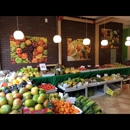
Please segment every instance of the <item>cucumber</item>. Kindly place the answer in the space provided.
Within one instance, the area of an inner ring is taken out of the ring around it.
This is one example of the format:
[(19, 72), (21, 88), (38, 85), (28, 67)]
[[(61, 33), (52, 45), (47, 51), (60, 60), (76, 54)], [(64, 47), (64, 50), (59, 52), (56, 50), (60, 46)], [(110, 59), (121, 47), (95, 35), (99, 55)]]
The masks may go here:
[(94, 113), (100, 112), (101, 111), (101, 107), (99, 106), (98, 106), (94, 109)]

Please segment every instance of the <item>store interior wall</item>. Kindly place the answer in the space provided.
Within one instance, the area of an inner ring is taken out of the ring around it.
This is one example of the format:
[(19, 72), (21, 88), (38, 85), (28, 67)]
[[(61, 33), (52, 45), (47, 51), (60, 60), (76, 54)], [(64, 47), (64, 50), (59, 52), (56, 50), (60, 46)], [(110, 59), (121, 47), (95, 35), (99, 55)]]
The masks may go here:
[[(47, 38), (48, 40), (48, 60), (47, 64), (54, 64), (58, 63), (58, 44), (54, 43), (53, 41), (53, 37), (57, 32), (57, 27), (56, 23), (57, 23), (56, 17), (52, 16), (19, 16), (19, 29), (24, 32), (25, 36), (42, 36)], [(61, 25), (62, 31), (61, 29), (62, 43), (62, 50), (63, 52), (62, 57), (63, 61), (63, 65), (68, 66), (78, 67), (78, 66), (86, 64), (95, 65), (95, 50), (94, 46), (95, 40), (95, 25), (93, 24), (87, 24), (87, 34), (90, 39), (91, 39), (92, 47), (91, 56), (92, 54), (91, 60), (87, 61), (81, 61), (67, 62), (66, 52), (67, 44), (67, 39), (68, 37), (77, 38), (85, 38), (86, 36), (86, 24), (84, 23), (69, 21), (65, 21), (63, 20)], [(1, 69), (7, 69), (13, 71), (19, 70), (21, 68), (25, 66), (31, 65), (32, 67), (36, 67), (38, 63), (28, 64), (11, 64), (10, 57), (10, 43), (9, 39), (10, 37), (17, 28), (16, 16), (0, 16), (0, 53), (1, 65)], [(100, 48), (100, 59), (100, 64), (102, 64), (106, 63), (106, 58), (102, 57), (102, 53), (105, 56), (110, 54), (105, 50), (107, 49), (101, 50)], [(120, 29), (121, 34), (119, 35), (122, 35), (122, 25), (120, 24), (114, 23), (110, 23), (108, 27), (111, 28)], [(117, 61), (121, 62), (120, 58), (122, 54), (121, 48), (120, 48), (117, 54)], [(48, 18), (48, 22), (46, 23), (44, 18)], [(105, 60), (105, 62), (101, 61)]]
[(128, 52), (128, 48), (129, 47), (125, 46), (126, 37), (128, 36), (128, 29), (126, 28), (127, 29), (123, 29), (122, 42), (122, 61), (124, 62), (128, 61), (126, 60), (130, 60), (130, 59), (128, 59), (128, 55), (127, 57)]
[[(123, 24), (121, 23), (110, 22), (110, 23), (105, 24), (105, 27), (106, 29), (119, 30), (119, 48), (116, 49), (116, 62), (117, 62), (121, 63), (122, 61), (122, 38), (123, 34), (122, 36), (123, 28)], [(110, 57), (111, 49), (109, 48), (101, 48), (101, 44), (100, 43), (99, 50), (99, 64), (101, 65), (110, 63)], [(99, 30), (99, 41), (101, 41), (101, 28), (104, 28), (104, 25), (100, 25)]]

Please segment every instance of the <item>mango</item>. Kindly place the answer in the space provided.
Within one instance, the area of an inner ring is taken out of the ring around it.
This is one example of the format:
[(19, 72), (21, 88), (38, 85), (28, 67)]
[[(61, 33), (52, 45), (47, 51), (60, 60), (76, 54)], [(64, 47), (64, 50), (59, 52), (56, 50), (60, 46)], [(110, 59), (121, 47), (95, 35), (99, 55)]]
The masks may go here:
[(18, 90), (16, 90), (12, 92), (12, 96), (13, 95), (17, 93), (19, 93)]
[(39, 94), (33, 95), (33, 98), (32, 98), (37, 104), (37, 100), (39, 96)]
[(28, 99), (32, 99), (32, 95), (26, 95), (23, 97), (26, 101)]
[(13, 110), (8, 114), (19, 114), (18, 110)]
[(33, 87), (31, 90), (31, 94), (34, 95), (38, 94), (39, 92), (38, 87)]
[(42, 110), (43, 109), (43, 105), (39, 104), (36, 104), (35, 106), (35, 110)]
[(0, 92), (0, 97), (3, 96), (5, 97), (5, 93), (4, 92)]
[(34, 107), (35, 105), (35, 101), (31, 99), (27, 99), (26, 101), (25, 99), (24, 105), (27, 107)]
[(4, 96), (0, 97), (0, 107), (8, 103), (7, 99), (5, 98), (7, 97), (2, 97)]
[(23, 97), (28, 96), (26, 95), (31, 95), (31, 91), (29, 91), (24, 93), (23, 92)]
[(44, 102), (45, 98), (44, 95), (40, 95), (37, 100), (37, 104), (38, 102), (39, 104)]
[(17, 99), (14, 99), (13, 103), (12, 110), (16, 110), (20, 109), (20, 108), (22, 105), (22, 100), (19, 98), (15, 98)]
[(1, 106), (0, 110), (0, 114), (9, 114), (11, 111), (11, 106), (7, 104), (6, 104), (2, 106)]
[(47, 99), (43, 102), (43, 105), (46, 109), (49, 105), (49, 100)]
[(27, 84), (25, 87), (29, 90), (31, 90), (33, 87), (33, 85), (31, 84)]
[(21, 93), (17, 93), (13, 95), (13, 98), (22, 98), (22, 94)]
[(33, 107), (29, 107), (27, 108), (31, 111), (34, 111), (36, 109)]
[(28, 89), (24, 87), (22, 88), (20, 88), (19, 93), (22, 94), (28, 91)]

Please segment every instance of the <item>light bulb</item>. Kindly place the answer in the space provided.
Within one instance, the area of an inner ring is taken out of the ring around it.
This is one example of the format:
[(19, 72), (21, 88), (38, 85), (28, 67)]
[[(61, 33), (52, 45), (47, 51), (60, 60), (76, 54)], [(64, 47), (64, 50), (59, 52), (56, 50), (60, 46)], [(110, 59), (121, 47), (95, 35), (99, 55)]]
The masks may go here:
[(89, 45), (90, 43), (90, 39), (89, 38), (85, 38), (83, 41), (84, 46), (85, 45)]
[(56, 34), (53, 38), (54, 43), (60, 43), (61, 41), (61, 36), (57, 35)]
[(125, 39), (128, 41), (130, 41), (130, 36), (129, 36)]
[(102, 46), (107, 46), (108, 44), (108, 40), (102, 40), (101, 43)]
[(24, 36), (23, 32), (22, 32), (18, 30), (16, 30), (13, 34), (14, 38), (17, 40), (21, 40), (25, 37)]
[(130, 41), (126, 41), (125, 44), (126, 46), (130, 46)]

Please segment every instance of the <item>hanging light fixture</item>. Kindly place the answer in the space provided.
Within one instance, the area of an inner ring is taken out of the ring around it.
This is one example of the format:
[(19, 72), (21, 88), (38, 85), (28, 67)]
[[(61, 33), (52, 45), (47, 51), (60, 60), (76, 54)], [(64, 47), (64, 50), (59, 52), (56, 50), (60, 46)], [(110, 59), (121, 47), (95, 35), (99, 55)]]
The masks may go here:
[[(53, 38), (54, 43), (60, 43), (61, 41), (62, 40), (60, 35), (55, 35)], [(56, 20), (57, 22), (57, 18), (56, 16)], [(58, 25), (57, 28), (58, 30)], [(57, 23), (56, 24), (57, 26)]]
[[(102, 47), (103, 46), (107, 46), (108, 45), (108, 41), (109, 40), (105, 39), (105, 35), (104, 38), (101, 42)], [(104, 31), (105, 29), (105, 22), (104, 24)]]
[(128, 26), (128, 36), (127, 36), (125, 44), (126, 46), (130, 46), (130, 39), (129, 32), (129, 28), (130, 26)]
[(14, 38), (16, 39), (14, 40), (21, 40), (25, 37), (24, 36), (23, 32), (19, 30), (18, 21), (18, 16), (16, 17), (17, 23), (17, 29), (13, 34)]
[(87, 38), (87, 17), (86, 20), (86, 37), (83, 41), (84, 46), (85, 45), (89, 45), (90, 44), (90, 40), (91, 39)]

